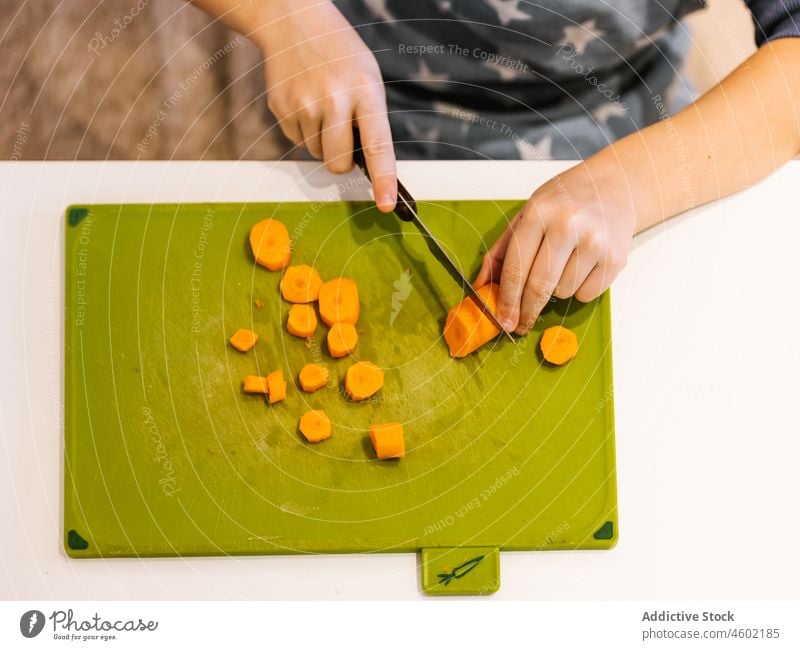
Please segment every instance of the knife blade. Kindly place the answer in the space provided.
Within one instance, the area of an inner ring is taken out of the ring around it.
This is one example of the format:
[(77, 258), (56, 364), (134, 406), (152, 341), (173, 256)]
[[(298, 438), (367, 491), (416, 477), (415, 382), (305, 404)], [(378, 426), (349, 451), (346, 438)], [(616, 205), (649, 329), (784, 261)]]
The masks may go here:
[[(515, 342), (514, 338), (502, 327), (494, 313), (463, 274), (457, 265), (448, 254), (418, 214), (416, 201), (401, 182), (397, 179), (398, 200), (394, 211), (401, 220), (410, 222), (419, 230), (429, 250), (437, 261), (441, 264), (455, 282), (460, 286), (462, 290), (474, 303), (511, 342)], [(354, 161), (371, 183), (371, 178), (367, 167), (357, 128), (354, 130)]]

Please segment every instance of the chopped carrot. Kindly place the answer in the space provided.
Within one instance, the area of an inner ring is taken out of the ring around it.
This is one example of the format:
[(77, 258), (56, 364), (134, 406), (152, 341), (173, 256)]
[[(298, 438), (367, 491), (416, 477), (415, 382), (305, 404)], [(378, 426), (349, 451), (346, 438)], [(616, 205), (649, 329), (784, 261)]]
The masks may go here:
[(254, 347), (258, 339), (258, 335), (253, 331), (245, 329), (239, 329), (230, 337), (229, 341), (234, 348), (242, 352), (246, 352)]
[(319, 292), (319, 306), (321, 318), (329, 327), (335, 323), (340, 322), (355, 324), (358, 320), (360, 312), (360, 306), (357, 287), (353, 280), (346, 278), (336, 278), (323, 284)]
[(263, 301), (259, 299), (255, 299), (254, 302), (256, 308), (260, 309), (264, 307), (264, 303)]
[(267, 377), (247, 375), (243, 382), (243, 390), (247, 393), (255, 393), (266, 394), (269, 392), (268, 388)]
[(369, 430), (371, 439), (376, 455), (378, 459), (400, 458), (404, 456), (405, 450), (403, 428), (400, 423), (385, 423), (371, 425)]
[(323, 410), (312, 410), (307, 412), (300, 418), (299, 427), (300, 431), (307, 440), (312, 443), (317, 443), (327, 439), (332, 435), (332, 427), (330, 419)]
[(287, 229), (283, 223), (274, 219), (265, 219), (255, 224), (252, 228), (249, 235), (250, 245), (257, 263), (273, 271), (281, 270), (287, 266), (291, 257), (290, 241)]
[(290, 334), (303, 338), (307, 338), (313, 335), (317, 325), (317, 318), (313, 306), (305, 304), (295, 304), (290, 308), (287, 323), (287, 329)]
[(313, 392), (327, 385), (329, 378), (329, 374), (328, 369), (321, 365), (312, 363), (304, 366), (299, 373), (299, 382), (301, 387), (304, 392)]
[(545, 360), (555, 365), (563, 365), (575, 357), (578, 351), (578, 342), (576, 334), (572, 331), (562, 326), (554, 326), (545, 330), (540, 341), (540, 348)]
[[(449, 348), (450, 355), (454, 357), (463, 357), (471, 353), (497, 336), (501, 331), (480, 309), (470, 297), (466, 297), (448, 313), (446, 320), (443, 334)], [(499, 285), (491, 283), (477, 289), (477, 292), (492, 311), (496, 311), (497, 300)]]
[(383, 370), (372, 363), (367, 361), (362, 361), (356, 363), (348, 369), (345, 378), (345, 390), (350, 399), (357, 401), (368, 399), (384, 386), (384, 374)]
[(339, 358), (349, 355), (355, 350), (358, 339), (358, 334), (354, 325), (347, 323), (334, 323), (329, 330), (327, 337), (328, 350), (332, 357)]
[(316, 269), (307, 265), (300, 265), (298, 266), (291, 266), (286, 269), (280, 283), (281, 294), (286, 301), (294, 303), (307, 303), (316, 301), (318, 297), (320, 289), (323, 283), (319, 274)]
[(269, 403), (272, 404), (285, 399), (287, 384), (281, 370), (277, 370), (268, 374), (267, 379), (269, 399)]

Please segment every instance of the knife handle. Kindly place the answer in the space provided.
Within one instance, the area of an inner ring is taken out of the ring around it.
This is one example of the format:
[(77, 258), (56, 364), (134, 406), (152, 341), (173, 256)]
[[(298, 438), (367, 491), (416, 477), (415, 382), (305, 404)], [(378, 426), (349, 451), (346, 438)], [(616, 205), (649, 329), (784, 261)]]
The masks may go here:
[(358, 128), (353, 128), (353, 160), (370, 182), (371, 178), (366, 163), (366, 161), (360, 139), (360, 133)]
[[(405, 221), (413, 221), (413, 215), (410, 211), (417, 212), (416, 202), (400, 181), (398, 179), (397, 184), (398, 199), (395, 211), (399, 218)], [(355, 164), (359, 167), (366, 177), (371, 183), (371, 178), (367, 166), (358, 128), (353, 128), (353, 159)]]

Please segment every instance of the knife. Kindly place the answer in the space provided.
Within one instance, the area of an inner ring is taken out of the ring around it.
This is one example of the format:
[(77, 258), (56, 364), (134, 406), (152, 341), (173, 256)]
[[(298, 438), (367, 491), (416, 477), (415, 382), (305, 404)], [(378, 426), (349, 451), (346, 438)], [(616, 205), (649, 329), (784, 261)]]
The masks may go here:
[[(394, 212), (401, 220), (413, 223), (422, 235), (428, 248), (435, 258), (444, 268), (450, 276), (472, 300), (476, 305), (511, 342), (515, 342), (514, 338), (501, 326), (496, 316), (460, 270), (419, 216), (416, 201), (401, 182), (397, 179), (397, 191), (398, 197)], [(370, 176), (361, 144), (358, 129), (354, 129), (354, 148), (353, 155), (354, 161), (371, 183)]]

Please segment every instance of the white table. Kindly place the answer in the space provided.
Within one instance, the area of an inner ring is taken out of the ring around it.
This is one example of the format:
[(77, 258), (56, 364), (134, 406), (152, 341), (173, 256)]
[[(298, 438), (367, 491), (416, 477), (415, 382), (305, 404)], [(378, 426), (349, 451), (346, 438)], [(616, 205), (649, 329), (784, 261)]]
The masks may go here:
[[(797, 598), (800, 583), (798, 498), (800, 494), (800, 428), (795, 410), (800, 402), (800, 209), (800, 162), (793, 162), (761, 185), (640, 236), (613, 291), (614, 354), (621, 542), (610, 552), (503, 553), (499, 599)], [(41, 599), (420, 598), (415, 554), (348, 556), (272, 557), (73, 561), (61, 549), (63, 302), (63, 211), (69, 203), (339, 199), (335, 178), (310, 163), (126, 163), (12, 163), (0, 163), (0, 347), (0, 598)], [(566, 164), (537, 162), (401, 162), (401, 177), (419, 198), (520, 199)], [(366, 198), (358, 187), (342, 198)]]

